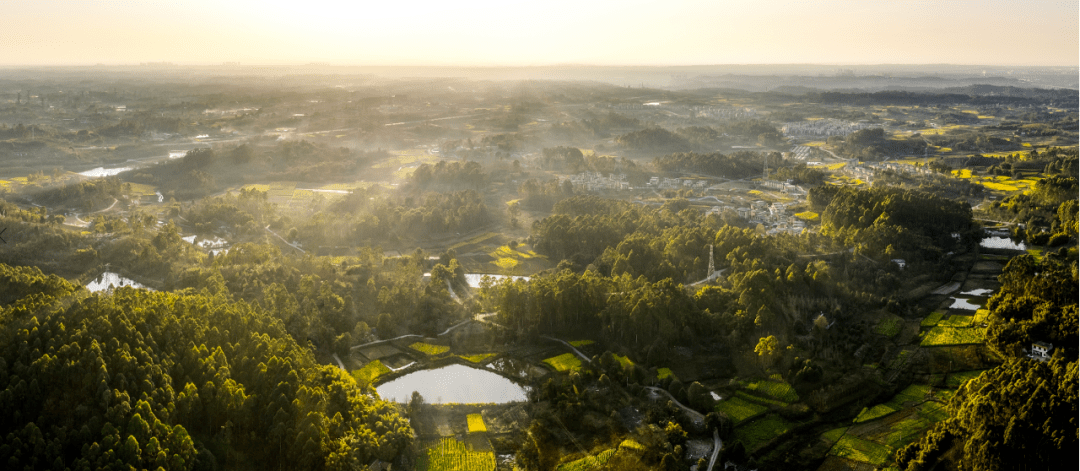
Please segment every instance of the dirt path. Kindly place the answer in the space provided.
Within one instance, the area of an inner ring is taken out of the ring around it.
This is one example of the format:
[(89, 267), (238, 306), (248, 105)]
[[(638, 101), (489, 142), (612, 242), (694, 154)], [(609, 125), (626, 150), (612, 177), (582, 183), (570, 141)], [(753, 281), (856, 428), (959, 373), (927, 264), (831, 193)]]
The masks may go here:
[(273, 231), (268, 228), (270, 227), (266, 225), (265, 230), (279, 239), (284, 243), (289, 246), (301, 252), (302, 253), (306, 253), (304, 250), (289, 242)]

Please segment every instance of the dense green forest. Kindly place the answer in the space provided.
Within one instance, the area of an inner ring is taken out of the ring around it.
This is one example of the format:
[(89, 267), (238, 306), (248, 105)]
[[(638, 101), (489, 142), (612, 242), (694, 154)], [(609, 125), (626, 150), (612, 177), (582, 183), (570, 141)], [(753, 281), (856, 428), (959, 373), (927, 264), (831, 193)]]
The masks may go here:
[(351, 377), (334, 368), (317, 364), (309, 351), (290, 338), (282, 322), (257, 305), (229, 302), (223, 295), (167, 293), (120, 289), (110, 296), (91, 295), (59, 278), (43, 274), (37, 269), (0, 266), (5, 297), (0, 319), (5, 340), (0, 358), (0, 419), (5, 435), (0, 458), (8, 469), (117, 469), (162, 467), (173, 469), (251, 468), (345, 469), (396, 456), (412, 440), (408, 423), (389, 405), (361, 393)]

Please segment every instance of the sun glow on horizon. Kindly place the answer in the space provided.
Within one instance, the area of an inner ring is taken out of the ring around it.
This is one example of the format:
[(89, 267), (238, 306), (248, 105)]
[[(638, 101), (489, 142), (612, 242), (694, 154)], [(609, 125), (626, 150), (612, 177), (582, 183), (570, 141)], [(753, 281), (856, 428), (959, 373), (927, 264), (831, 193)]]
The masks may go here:
[(718, 2), (683, 0), (661, 3), (637, 0), (618, 2), (555, 1), (512, 4), (489, 0), (446, 2), (411, 1), (342, 3), (328, 0), (215, 2), (204, 0), (182, 2), (88, 1), (73, 2), (16, 0), (7, 6), (8, 17), (21, 19), (6, 26), (0, 46), (0, 65), (21, 65), (169, 62), (184, 63), (290, 63), (323, 62), (340, 65), (546, 65), (572, 63), (602, 65), (679, 65), (739, 63), (812, 63), (825, 64), (940, 63), (1003, 65), (1078, 65), (1077, 2), (927, 1), (734, 1)]

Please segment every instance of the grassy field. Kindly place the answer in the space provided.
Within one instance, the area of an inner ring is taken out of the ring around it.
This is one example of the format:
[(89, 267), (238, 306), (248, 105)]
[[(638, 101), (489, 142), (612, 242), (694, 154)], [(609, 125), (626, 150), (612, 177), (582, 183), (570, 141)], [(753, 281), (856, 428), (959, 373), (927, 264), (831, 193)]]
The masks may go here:
[(887, 446), (876, 443), (868, 440), (864, 440), (850, 435), (843, 435), (830, 450), (828, 454), (857, 461), (869, 463), (880, 467), (892, 462), (893, 449)]
[(470, 433), (479, 432), (486, 432), (488, 431), (481, 414), (477, 413), (472, 414), (467, 414), (467, 420), (468, 430)]
[(551, 366), (560, 372), (577, 370), (581, 368), (581, 361), (574, 353), (565, 353), (554, 357), (548, 358), (542, 361)]
[(473, 363), (480, 363), (496, 355), (495, 353), (482, 353), (484, 354), (464, 355), (459, 355), (459, 357), (465, 360), (469, 361)]
[(582, 347), (590, 345), (594, 343), (594, 341), (592, 340), (577, 340), (573, 341), (569, 341), (568, 343), (573, 346), (576, 347)]
[(444, 438), (427, 447), (418, 458), (416, 465), (416, 471), (494, 471), (496, 467), (495, 456), (493, 452), (474, 451), (465, 444), (452, 438)]
[(136, 183), (127, 183), (131, 189), (131, 194), (135, 195), (144, 196), (156, 195), (156, 188), (151, 185)]
[(950, 345), (981, 344), (985, 339), (985, 330), (980, 327), (956, 328), (940, 326), (934, 326), (924, 336), (920, 344), (922, 346), (943, 346)]
[(657, 373), (657, 375), (658, 379), (662, 379), (669, 376), (674, 376), (674, 374), (670, 368), (658, 368)]
[(901, 331), (903, 324), (903, 319), (895, 315), (891, 315), (880, 320), (875, 328), (875, 332), (890, 338), (896, 335)]
[(771, 414), (740, 425), (733, 430), (733, 436), (738, 440), (742, 442), (747, 451), (752, 452), (769, 442), (771, 440), (789, 431), (794, 428), (794, 424), (776, 415)]
[(376, 380), (378, 377), (391, 371), (388, 367), (384, 365), (378, 360), (374, 360), (360, 369), (351, 371), (351, 374), (356, 381), (361, 385), (369, 384)]
[(797, 218), (809, 221), (815, 220), (819, 218), (819, 214), (815, 212), (811, 211), (807, 211), (803, 212), (797, 213), (795, 215)]
[(410, 348), (432, 356), (436, 356), (447, 352), (450, 348), (449, 346), (435, 345), (422, 342), (416, 342), (409, 345)]
[(762, 414), (766, 412), (769, 408), (746, 400), (738, 396), (734, 396), (726, 400), (716, 403), (716, 410), (725, 414), (733, 420), (735, 424), (738, 424)]

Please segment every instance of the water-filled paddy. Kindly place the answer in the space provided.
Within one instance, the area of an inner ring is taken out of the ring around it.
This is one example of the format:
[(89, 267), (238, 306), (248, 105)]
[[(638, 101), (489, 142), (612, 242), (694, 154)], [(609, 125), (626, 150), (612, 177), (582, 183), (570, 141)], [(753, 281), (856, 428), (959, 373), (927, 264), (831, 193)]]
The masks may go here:
[(383, 399), (403, 403), (408, 401), (414, 391), (420, 392), (426, 403), (438, 404), (449, 403), (493, 403), (522, 402), (527, 400), (527, 388), (493, 372), (457, 364), (453, 364), (438, 368), (416, 371), (377, 386), (376, 390)]

